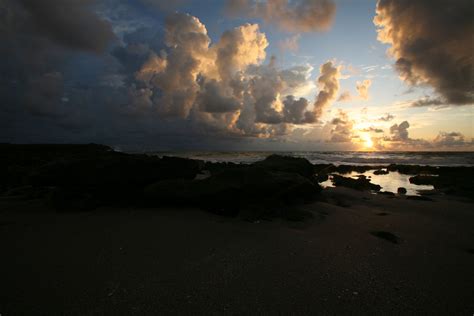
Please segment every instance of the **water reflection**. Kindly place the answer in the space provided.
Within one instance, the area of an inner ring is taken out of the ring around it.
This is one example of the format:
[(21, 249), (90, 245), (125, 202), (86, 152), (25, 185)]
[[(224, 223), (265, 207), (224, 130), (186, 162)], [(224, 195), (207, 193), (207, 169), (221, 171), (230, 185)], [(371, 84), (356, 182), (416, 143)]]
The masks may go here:
[[(360, 173), (354, 171), (348, 174), (340, 174), (341, 176), (356, 178), (361, 175), (364, 175), (371, 180), (371, 183), (377, 184), (382, 187), (381, 191), (387, 191), (397, 193), (397, 189), (400, 187), (404, 187), (407, 191), (407, 195), (420, 195), (418, 191), (429, 190), (435, 189), (432, 185), (416, 185), (409, 182), (409, 178), (414, 175), (410, 175), (402, 174), (396, 171), (392, 171), (387, 174), (378, 175), (374, 173), (375, 169)], [(335, 187), (332, 181), (332, 177), (325, 181), (319, 184), (323, 187)], [(338, 172), (333, 174), (339, 174)]]

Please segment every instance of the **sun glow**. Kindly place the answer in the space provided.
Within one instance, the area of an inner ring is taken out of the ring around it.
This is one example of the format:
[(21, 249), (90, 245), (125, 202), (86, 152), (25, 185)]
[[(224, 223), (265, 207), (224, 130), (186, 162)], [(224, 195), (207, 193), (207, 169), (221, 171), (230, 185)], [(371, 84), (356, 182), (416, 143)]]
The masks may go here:
[(372, 148), (373, 146), (374, 145), (372, 140), (369, 134), (364, 134), (362, 137), (362, 138), (364, 142), (364, 146), (367, 148)]

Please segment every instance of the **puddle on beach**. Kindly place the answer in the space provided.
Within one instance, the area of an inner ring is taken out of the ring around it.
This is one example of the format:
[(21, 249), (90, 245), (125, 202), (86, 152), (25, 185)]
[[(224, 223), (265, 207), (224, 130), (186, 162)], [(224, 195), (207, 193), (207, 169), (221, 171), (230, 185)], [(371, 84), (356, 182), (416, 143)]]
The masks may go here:
[[(397, 189), (400, 187), (404, 187), (407, 191), (407, 195), (420, 195), (420, 191), (428, 190), (432, 190), (435, 188), (431, 185), (416, 185), (409, 182), (409, 178), (415, 175), (410, 175), (402, 174), (396, 171), (391, 171), (387, 174), (381, 175), (375, 175), (374, 172), (376, 169), (361, 173), (353, 171), (347, 174), (333, 173), (341, 175), (345, 177), (350, 177), (356, 179), (358, 176), (363, 175), (370, 178), (371, 183), (380, 185), (382, 187), (381, 191), (387, 191), (397, 193)], [(329, 176), (329, 179), (319, 184), (324, 188), (327, 187), (334, 187), (331, 176)]]

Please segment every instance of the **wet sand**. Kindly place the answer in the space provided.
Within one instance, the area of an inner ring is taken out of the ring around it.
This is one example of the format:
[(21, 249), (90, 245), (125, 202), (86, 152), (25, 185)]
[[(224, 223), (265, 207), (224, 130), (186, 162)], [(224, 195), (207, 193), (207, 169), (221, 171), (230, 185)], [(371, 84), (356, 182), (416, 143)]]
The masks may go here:
[[(0, 315), (207, 315), (286, 314), (300, 315), (333, 314), (471, 315), (474, 311), (474, 212), (472, 203), (436, 195), (433, 202), (408, 200), (402, 196), (394, 198), (340, 188), (330, 188), (323, 191), (326, 202), (318, 202), (302, 206), (314, 214), (312, 221), (292, 222), (282, 220), (247, 222), (239, 218), (225, 218), (195, 209), (118, 209), (104, 208), (89, 212), (60, 213), (43, 209), (42, 201), (0, 200), (0, 280)], [(382, 231), (397, 236), (398, 244), (383, 238)]]

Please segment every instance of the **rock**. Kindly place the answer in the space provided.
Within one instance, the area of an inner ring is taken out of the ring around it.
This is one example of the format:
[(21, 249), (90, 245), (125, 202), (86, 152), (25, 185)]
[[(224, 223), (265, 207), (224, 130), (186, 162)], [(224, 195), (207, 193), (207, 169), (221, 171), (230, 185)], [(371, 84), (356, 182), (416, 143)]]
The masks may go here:
[(340, 165), (335, 168), (335, 171), (341, 174), (346, 174), (350, 173), (354, 171), (359, 173), (363, 173), (374, 168), (375, 167), (369, 166), (365, 166), (359, 165), (361, 166), (347, 165)]
[(145, 190), (145, 198), (152, 203), (173, 203), (195, 205), (219, 214), (233, 216), (238, 214), (242, 208), (252, 209), (252, 212), (259, 212), (263, 209), (278, 215), (283, 206), (313, 200), (321, 190), (319, 186), (299, 174), (270, 170), (254, 166), (236, 169), (232, 168), (221, 172), (206, 179), (189, 181), (185, 180), (173, 180), (161, 181), (149, 186)]
[(384, 175), (389, 174), (389, 171), (387, 170), (381, 169), (377, 169), (379, 170), (375, 170), (374, 173), (376, 175)]
[(437, 176), (421, 175), (417, 175), (413, 177), (410, 177), (409, 179), (410, 183), (417, 185), (433, 185), (437, 182), (438, 178)]
[(415, 175), (424, 173), (431, 174), (437, 174), (439, 168), (437, 167), (430, 166), (410, 165), (405, 165), (391, 164), (386, 168), (390, 171), (397, 171), (402, 174), (411, 175)]
[(400, 187), (397, 189), (397, 193), (401, 195), (405, 195), (407, 192), (406, 188), (402, 187)]
[(392, 197), (396, 195), (392, 192), (386, 191), (380, 191), (378, 192), (377, 193), (377, 194), (384, 195)]
[(328, 174), (334, 172), (335, 172), (336, 168), (333, 164), (314, 164), (313, 167), (314, 167), (314, 171), (318, 174)]
[(333, 172), (333, 170), (334, 172), (336, 167), (334, 165), (318, 164), (319, 165), (314, 165), (314, 170), (316, 174), (316, 181), (319, 183), (326, 181), (329, 179), (329, 174)]
[(342, 186), (358, 190), (368, 190), (379, 191), (381, 188), (381, 186), (374, 184), (371, 183), (369, 179), (362, 175), (357, 178), (359, 179), (354, 179), (337, 175), (333, 175), (333, 182), (335, 186)]
[(265, 160), (254, 163), (253, 166), (261, 168), (272, 171), (278, 171), (298, 174), (309, 179), (313, 179), (315, 175), (314, 167), (309, 161), (304, 158), (299, 158), (287, 156), (273, 155), (269, 155)]
[(165, 179), (194, 179), (202, 166), (201, 162), (188, 159), (168, 157), (160, 158), (143, 155), (132, 155), (116, 153), (112, 155), (106, 155), (94, 158), (74, 159), (55, 161), (45, 165), (31, 173), (30, 182), (36, 187), (53, 186), (91, 194), (103, 204), (118, 204), (122, 202), (135, 203), (139, 202), (145, 186)]
[(320, 173), (318, 174), (317, 174), (316, 178), (318, 183), (324, 182), (328, 180), (329, 179), (329, 175), (325, 173)]

